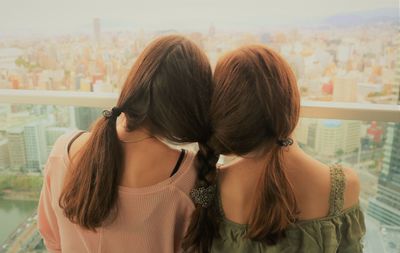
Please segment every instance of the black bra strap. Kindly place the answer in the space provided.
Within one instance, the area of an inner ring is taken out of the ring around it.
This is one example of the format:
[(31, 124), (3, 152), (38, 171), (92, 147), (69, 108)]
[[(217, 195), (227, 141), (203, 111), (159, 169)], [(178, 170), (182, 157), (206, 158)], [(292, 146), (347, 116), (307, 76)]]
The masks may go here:
[(76, 131), (72, 137), (67, 145), (67, 153), (69, 154), (70, 149), (74, 141), (80, 137), (80, 136), (86, 132), (86, 131), (85, 131), (80, 130)]
[(181, 164), (185, 156), (186, 151), (183, 149), (182, 148), (180, 155), (174, 168), (170, 176), (171, 177), (178, 171)]

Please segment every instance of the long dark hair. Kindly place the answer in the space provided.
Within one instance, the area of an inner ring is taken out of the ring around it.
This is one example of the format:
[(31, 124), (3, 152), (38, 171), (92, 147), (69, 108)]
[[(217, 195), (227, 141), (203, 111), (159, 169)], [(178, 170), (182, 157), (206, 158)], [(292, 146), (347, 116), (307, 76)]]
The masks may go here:
[[(146, 127), (151, 134), (176, 143), (205, 142), (210, 134), (208, 118), (209, 109), (212, 92), (212, 73), (207, 57), (192, 41), (180, 36), (171, 35), (157, 39), (150, 44), (137, 59), (128, 76), (117, 103), (117, 108), (123, 112), (126, 118), (126, 127), (129, 132), (141, 127)], [(94, 230), (113, 217), (117, 212), (118, 186), (121, 180), (123, 156), (122, 148), (117, 135), (116, 126), (116, 116), (108, 118), (100, 117), (92, 129), (89, 139), (77, 157), (71, 164), (59, 202), (60, 206), (69, 220), (87, 229)], [(200, 147), (196, 162), (200, 176), (202, 173), (202, 168), (209, 155)]]
[[(216, 165), (218, 161), (219, 155), (209, 146), (208, 141), (203, 141), (199, 143), (199, 150), (196, 156), (196, 165), (198, 178), (195, 188), (211, 189), (214, 189), (211, 193), (203, 192), (203, 197), (210, 198), (210, 205), (204, 206), (200, 203), (195, 202), (196, 208), (192, 215), (192, 218), (182, 245), (185, 252), (209, 252), (210, 247), (214, 238), (219, 236), (218, 229), (218, 219), (216, 219), (215, 215), (218, 209), (214, 202), (215, 195), (215, 188), (217, 181)], [(212, 194), (209, 196), (206, 194)]]
[(246, 237), (255, 240), (271, 244), (277, 243), (284, 235), (285, 230), (289, 224), (295, 221), (297, 213), (297, 205), (292, 186), (287, 177), (283, 160), (284, 147), (282, 141), (289, 140), (298, 122), (300, 106), (300, 98), (295, 76), (287, 63), (278, 53), (264, 46), (256, 45), (242, 47), (222, 57), (217, 64), (214, 74), (214, 92), (210, 111), (213, 133), (210, 142), (213, 149), (220, 154), (234, 154), (240, 156), (251, 154), (261, 154), (267, 158), (265, 168), (257, 186), (257, 194), (250, 218)]

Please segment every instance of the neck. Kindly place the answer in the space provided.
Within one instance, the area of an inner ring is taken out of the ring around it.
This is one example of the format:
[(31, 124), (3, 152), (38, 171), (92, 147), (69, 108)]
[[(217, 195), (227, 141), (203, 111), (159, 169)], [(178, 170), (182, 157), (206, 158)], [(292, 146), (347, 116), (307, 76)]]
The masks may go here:
[(124, 143), (129, 143), (133, 144), (150, 139), (152, 137), (153, 137), (151, 133), (145, 128), (141, 127), (132, 131), (128, 131), (126, 127), (126, 121), (125, 117), (122, 116), (118, 119), (117, 124), (117, 130), (118, 136), (121, 142)]
[[(270, 155), (270, 151), (263, 152), (257, 151), (253, 151), (248, 154), (243, 156), (239, 156), (234, 154), (224, 156), (224, 163), (221, 167), (221, 169), (228, 168), (255, 168), (260, 167), (265, 167), (266, 162), (268, 162)], [(295, 164), (298, 157), (303, 155), (304, 152), (302, 150), (298, 145), (294, 138), (294, 143), (287, 147), (283, 147), (285, 160), (291, 164)]]

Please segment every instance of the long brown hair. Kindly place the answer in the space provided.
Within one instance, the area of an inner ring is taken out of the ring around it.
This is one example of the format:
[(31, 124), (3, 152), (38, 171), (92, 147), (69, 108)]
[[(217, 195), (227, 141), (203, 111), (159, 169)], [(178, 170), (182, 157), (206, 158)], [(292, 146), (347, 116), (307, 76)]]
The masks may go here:
[(295, 195), (285, 172), (285, 166), (283, 162), (283, 155), (284, 149), (278, 143), (282, 140), (287, 140), (295, 129), (299, 118), (300, 98), (295, 76), (287, 63), (279, 54), (268, 48), (260, 45), (253, 45), (240, 48), (224, 56), (217, 64), (214, 75), (215, 88), (210, 110), (212, 126), (214, 131), (210, 141), (215, 152), (222, 154), (233, 154), (241, 156), (251, 153), (263, 153), (267, 158), (266, 166), (258, 183), (258, 187), (253, 209), (250, 218), (246, 237), (269, 244), (276, 244), (284, 235), (284, 231), (290, 223), (294, 222), (297, 212)]
[[(144, 126), (154, 135), (175, 143), (206, 142), (210, 134), (208, 116), (212, 90), (212, 73), (207, 57), (192, 41), (180, 36), (171, 35), (157, 39), (149, 45), (137, 59), (128, 76), (117, 103), (117, 107), (123, 112), (126, 118), (126, 129), (131, 131)], [(94, 230), (113, 218), (117, 212), (118, 186), (120, 182), (122, 173), (123, 151), (117, 135), (116, 126), (116, 117), (105, 118), (101, 117), (91, 130), (91, 134), (85, 146), (80, 152), (78, 157), (71, 164), (59, 202), (60, 206), (69, 220), (85, 228)], [(209, 156), (202, 147), (196, 156), (199, 175)]]

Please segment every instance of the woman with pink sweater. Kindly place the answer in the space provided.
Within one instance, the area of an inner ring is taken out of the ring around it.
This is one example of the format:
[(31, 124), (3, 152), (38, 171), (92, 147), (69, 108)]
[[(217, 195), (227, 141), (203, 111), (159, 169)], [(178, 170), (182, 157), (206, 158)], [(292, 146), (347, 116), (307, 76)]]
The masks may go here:
[[(195, 206), (190, 196), (196, 196), (196, 189), (192, 190), (196, 181), (201, 190), (202, 168), (216, 162), (217, 158), (205, 144), (211, 133), (208, 124), (208, 113), (212, 89), (212, 73), (207, 57), (194, 43), (180, 36), (166, 36), (152, 42), (138, 58), (132, 68), (124, 85), (116, 106), (109, 111), (104, 111), (103, 115), (89, 132), (77, 131), (60, 137), (52, 150), (45, 169), (44, 182), (38, 209), (38, 227), (49, 252), (79, 253), (84, 252), (113, 252), (117, 253), (132, 252), (181, 252), (182, 241), (190, 222)], [(184, 150), (178, 150), (165, 143), (199, 143), (199, 150), (197, 154)], [(198, 201), (197, 209), (201, 209), (201, 201)]]

